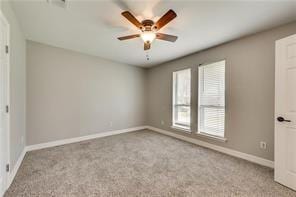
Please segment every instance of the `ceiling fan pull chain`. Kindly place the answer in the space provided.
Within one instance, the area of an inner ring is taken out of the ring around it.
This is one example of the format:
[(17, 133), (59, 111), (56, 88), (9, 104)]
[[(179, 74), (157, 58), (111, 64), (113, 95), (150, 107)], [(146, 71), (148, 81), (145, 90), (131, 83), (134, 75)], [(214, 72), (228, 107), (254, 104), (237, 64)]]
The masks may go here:
[(146, 58), (148, 62), (150, 59), (148, 51), (146, 51)]
[[(162, 33), (158, 33), (156, 32), (175, 18), (177, 17), (177, 14), (171, 9), (166, 13), (155, 23), (151, 20), (149, 19), (144, 20), (141, 22), (132, 14), (128, 11), (126, 11), (122, 12), (122, 16), (124, 16), (127, 20), (133, 24), (141, 31), (139, 34), (136, 34), (120, 37), (117, 38), (122, 41), (123, 40), (133, 39), (139, 37), (141, 37), (144, 42), (144, 50), (146, 51), (150, 49), (152, 41), (156, 39), (172, 42), (174, 42), (177, 40), (177, 36), (170, 35)], [(150, 59), (149, 55), (147, 53), (146, 58), (148, 62)]]

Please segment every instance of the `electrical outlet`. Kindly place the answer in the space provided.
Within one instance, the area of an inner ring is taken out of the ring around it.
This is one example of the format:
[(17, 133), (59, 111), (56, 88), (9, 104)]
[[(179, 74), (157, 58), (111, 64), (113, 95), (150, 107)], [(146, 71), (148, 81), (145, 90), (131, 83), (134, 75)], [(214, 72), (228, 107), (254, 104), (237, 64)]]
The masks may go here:
[(161, 125), (164, 125), (165, 123), (162, 119), (161, 121)]
[(109, 127), (113, 127), (113, 122), (111, 120), (109, 123)]
[(267, 147), (267, 143), (263, 141), (261, 141), (260, 144), (260, 148), (262, 149), (266, 149)]

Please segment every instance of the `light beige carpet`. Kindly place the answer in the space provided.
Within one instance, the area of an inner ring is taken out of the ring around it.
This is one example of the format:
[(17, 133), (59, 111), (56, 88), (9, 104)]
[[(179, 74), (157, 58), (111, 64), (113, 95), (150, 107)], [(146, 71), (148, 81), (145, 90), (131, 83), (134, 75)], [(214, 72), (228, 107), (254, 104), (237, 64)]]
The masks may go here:
[(239, 159), (188, 143), (150, 131), (145, 130), (72, 144), (35, 151), (27, 153), (14, 181), (4, 197), (19, 197), (54, 196), (58, 197), (69, 196), (77, 196), (81, 197), (94, 196), (207, 196), (273, 196), (277, 197), (288, 196), (296, 196), (295, 192), (273, 181), (273, 170)]

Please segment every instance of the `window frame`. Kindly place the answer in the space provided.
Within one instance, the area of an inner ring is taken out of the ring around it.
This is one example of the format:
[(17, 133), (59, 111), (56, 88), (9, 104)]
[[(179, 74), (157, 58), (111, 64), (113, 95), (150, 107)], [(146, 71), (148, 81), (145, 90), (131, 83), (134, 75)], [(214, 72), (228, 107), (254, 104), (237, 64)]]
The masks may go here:
[[(197, 81), (197, 90), (198, 88), (197, 95), (197, 130), (196, 134), (202, 137), (210, 138), (211, 139), (215, 139), (223, 142), (227, 141), (226, 137), (226, 97), (226, 92), (227, 88), (226, 84), (227, 80), (226, 75), (227, 77), (227, 60), (225, 59), (221, 59), (223, 60), (218, 60), (201, 64), (198, 65), (197, 76), (198, 80)], [(199, 91), (200, 84), (199, 73), (200, 75), (199, 68), (201, 66), (205, 66), (217, 63), (219, 63), (220, 62), (224, 62), (224, 106), (218, 105), (203, 105), (203, 106), (215, 108), (224, 108), (224, 123), (223, 136), (219, 135), (212, 134), (211, 132), (207, 132), (203, 130), (200, 130), (200, 119), (201, 117), (199, 116), (200, 112), (200, 103), (199, 105), (200, 99), (200, 89)]]
[[(176, 70), (172, 72), (172, 114), (171, 112), (172, 117), (172, 121), (171, 128), (182, 131), (191, 133), (192, 117), (192, 70), (189, 66), (188, 68), (183, 68)], [(190, 95), (190, 99), (189, 104), (175, 104), (176, 98), (176, 86), (177, 84), (175, 80), (176, 73), (180, 72), (181, 71), (186, 71), (184, 70), (189, 70), (190, 76), (190, 90), (189, 88)], [(178, 106), (190, 107), (189, 108), (189, 116), (190, 122), (189, 120), (189, 125), (180, 123), (180, 122), (176, 124), (175, 119), (176, 121), (176, 113), (175, 113), (177, 105)]]

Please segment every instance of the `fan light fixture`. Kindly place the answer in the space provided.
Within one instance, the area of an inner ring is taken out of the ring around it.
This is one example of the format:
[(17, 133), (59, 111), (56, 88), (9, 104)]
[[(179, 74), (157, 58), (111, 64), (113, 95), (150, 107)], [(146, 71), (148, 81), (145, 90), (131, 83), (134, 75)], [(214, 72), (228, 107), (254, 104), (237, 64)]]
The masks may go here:
[(162, 40), (171, 42), (175, 42), (176, 41), (178, 37), (176, 36), (162, 33), (158, 33), (158, 32), (162, 27), (166, 25), (175, 18), (177, 17), (177, 14), (171, 9), (163, 15), (159, 20), (155, 22), (149, 19), (144, 20), (140, 23), (135, 17), (135, 16), (128, 11), (125, 11), (121, 13), (124, 17), (134, 25), (137, 27), (140, 32), (139, 33), (126, 36), (118, 37), (118, 39), (122, 41), (136, 38), (141, 37), (141, 38), (144, 42), (144, 50), (149, 50), (154, 39)]
[(152, 31), (146, 31), (142, 32), (140, 36), (144, 42), (145, 43), (152, 43), (152, 41), (156, 38), (156, 34)]

